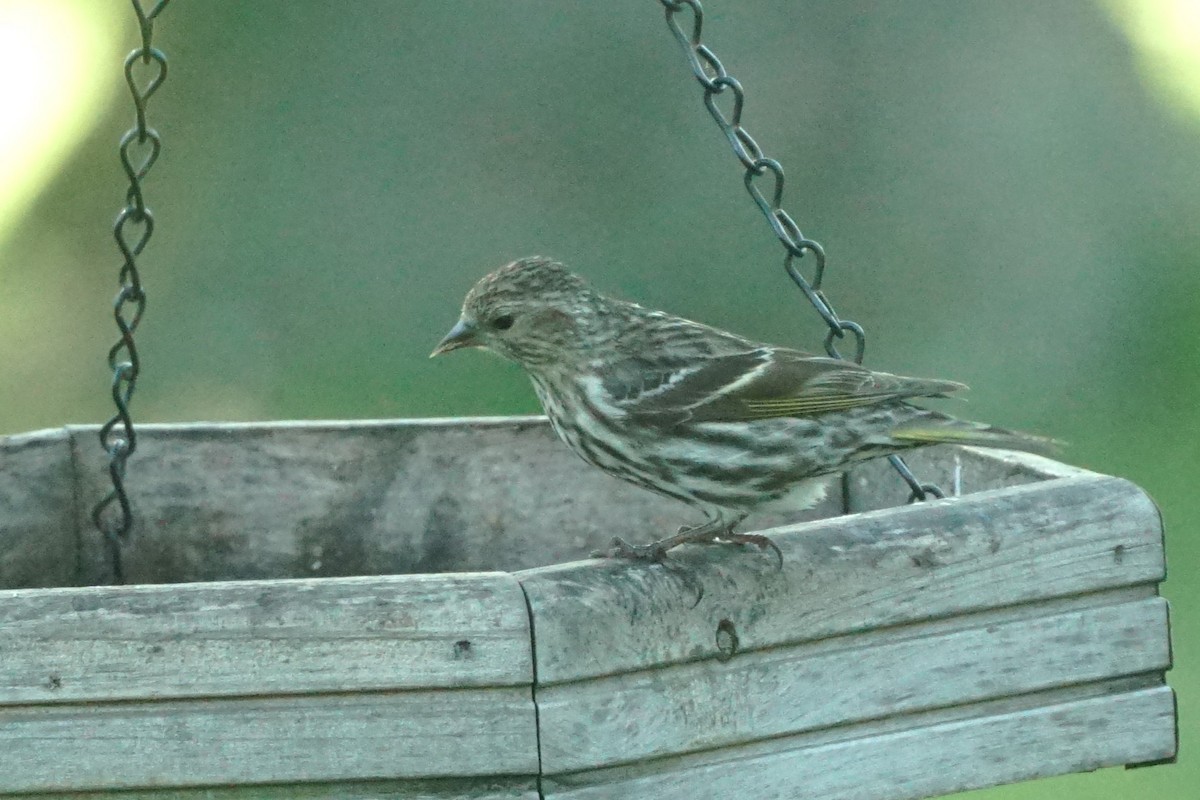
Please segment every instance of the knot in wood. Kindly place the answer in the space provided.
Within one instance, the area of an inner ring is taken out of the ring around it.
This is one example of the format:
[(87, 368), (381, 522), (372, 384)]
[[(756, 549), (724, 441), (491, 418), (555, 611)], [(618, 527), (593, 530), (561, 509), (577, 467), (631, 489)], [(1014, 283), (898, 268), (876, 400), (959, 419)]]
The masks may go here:
[(717, 660), (724, 662), (729, 660), (738, 652), (739, 640), (733, 623), (728, 619), (722, 619), (718, 624), (716, 632)]

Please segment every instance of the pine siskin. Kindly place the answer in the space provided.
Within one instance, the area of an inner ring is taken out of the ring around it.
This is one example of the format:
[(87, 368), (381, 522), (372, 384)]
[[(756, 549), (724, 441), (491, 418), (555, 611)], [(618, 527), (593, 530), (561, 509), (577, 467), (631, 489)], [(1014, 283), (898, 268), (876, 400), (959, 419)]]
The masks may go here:
[(954, 381), (903, 377), (869, 370), (856, 364), (751, 341), (735, 334), (602, 295), (559, 263), (538, 256), (515, 261), (482, 278), (467, 294), (460, 318), (430, 357), (465, 347), (485, 347), (524, 367), (555, 432), (578, 456), (608, 473), (699, 508), (708, 521), (650, 544), (634, 546), (617, 537), (606, 555), (660, 560), (668, 549), (685, 542), (731, 541), (775, 548), (765, 536), (734, 533), (734, 527), (752, 511), (797, 511), (813, 506), (823, 495), (825, 483), (816, 479), (860, 461), (938, 442), (1030, 450), (1045, 450), (1050, 440), (962, 420), (909, 404), (908, 398), (941, 397), (966, 387)]

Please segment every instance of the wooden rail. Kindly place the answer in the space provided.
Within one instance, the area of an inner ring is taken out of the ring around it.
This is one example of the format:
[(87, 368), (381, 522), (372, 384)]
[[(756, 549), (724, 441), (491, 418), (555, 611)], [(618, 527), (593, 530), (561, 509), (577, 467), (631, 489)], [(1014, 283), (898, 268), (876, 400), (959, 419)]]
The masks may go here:
[(381, 423), (145, 426), (129, 476), (138, 517), (126, 566), (137, 586), (94, 586), (104, 571), (103, 552), (86, 516), (103, 478), (91, 428), (71, 428), (0, 439), (0, 649), (0, 795), (155, 798), (196, 798), (610, 798), (794, 797), (902, 800), (1099, 767), (1171, 760), (1177, 747), (1174, 696), (1163, 680), (1171, 660), (1166, 603), (1156, 593), (1164, 572), (1161, 520), (1154, 505), (1136, 485), (1034, 456), (932, 447), (913, 458), (922, 475), (963, 486), (963, 497), (911, 506), (885, 465), (868, 464), (839, 479), (825, 504), (800, 520), (762, 519), (785, 556), (781, 570), (769, 554), (729, 546), (685, 548), (666, 566), (577, 559), (615, 534), (648, 539), (682, 523), (681, 508), (576, 463), (538, 418)]

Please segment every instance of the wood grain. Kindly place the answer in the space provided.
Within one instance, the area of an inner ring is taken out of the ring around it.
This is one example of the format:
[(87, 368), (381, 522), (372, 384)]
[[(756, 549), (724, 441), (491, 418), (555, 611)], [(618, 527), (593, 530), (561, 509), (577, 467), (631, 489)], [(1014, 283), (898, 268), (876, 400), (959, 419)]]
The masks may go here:
[(458, 779), (356, 781), (331, 783), (312, 783), (165, 789), (22, 794), (19, 800), (539, 800), (535, 778), (468, 778)]
[(737, 656), (725, 662), (709, 660), (538, 689), (543, 772), (555, 774), (732, 745), (830, 727), (1141, 673), (1160, 672), (1169, 666), (1166, 602), (1149, 596), (1139, 600), (1081, 608), (1045, 616), (1021, 615), (1009, 622), (992, 614), (963, 629), (925, 633), (919, 626), (884, 630), (807, 645), (767, 649)]
[[(136, 516), (126, 560), (131, 583), (517, 569), (580, 558), (618, 533), (637, 539), (655, 538), (692, 519), (688, 508), (608, 477), (577, 460), (551, 433), (543, 417), (337, 422), (141, 425), (138, 457), (128, 465)], [(109, 575), (105, 552), (88, 516), (92, 503), (107, 490), (106, 468), (91, 425), (0, 438), (0, 503), (9, 491), (8, 513), (0, 513), (0, 537), (21, 511), (30, 512), (42, 527), (54, 516), (60, 551), (49, 548), (43, 532), (8, 535), (37, 556), (31, 578), (0, 572), (0, 587), (106, 583)], [(1074, 469), (1022, 454), (937, 447), (914, 452), (910, 459), (925, 477), (944, 481), (955, 457), (965, 464), (967, 491), (1061, 477)], [(850, 472), (847, 493), (854, 511), (903, 504), (906, 492), (884, 462), (872, 462)], [(795, 514), (751, 517), (747, 530), (843, 514), (843, 481), (834, 475), (831, 490), (816, 510)], [(50, 480), (39, 477), (46, 465), (39, 451), (56, 454), (60, 473)], [(70, 519), (62, 518), (77, 496), (81, 501)], [(611, 508), (621, 508), (620, 519), (611, 518)]]
[(942, 722), (872, 735), (866, 728), (843, 734), (843, 739), (804, 746), (804, 740), (773, 740), (764, 746), (664, 759), (633, 767), (545, 778), (542, 789), (547, 800), (603, 800), (621, 797), (652, 797), (658, 800), (690, 800), (752, 796), (758, 800), (912, 800), (995, 785), (1105, 767), (1171, 758), (1175, 753), (1173, 692), (1164, 686)]
[[(962, 487), (963, 497), (906, 507), (907, 491), (883, 461), (855, 467), (818, 508), (800, 517), (751, 519), (744, 530), (786, 522), (769, 533), (784, 553), (783, 568), (755, 548), (685, 546), (663, 565), (591, 560), (562, 564), (617, 535), (644, 542), (688, 520), (684, 507), (610, 478), (578, 461), (537, 417), (498, 419), (144, 426), (129, 474), (137, 523), (127, 553), (127, 571), (140, 586), (0, 590), (0, 794), (165, 800), (264, 798), (535, 798), (539, 769), (545, 797), (795, 797), (902, 800), (1109, 765), (1169, 759), (1175, 755), (1175, 699), (1162, 680), (1171, 660), (1166, 604), (1155, 594), (1165, 572), (1160, 515), (1145, 493), (1129, 483), (1024, 454), (942, 447), (913, 452), (908, 460), (923, 479)], [(107, 487), (94, 427), (73, 427), (0, 439), (0, 587), (66, 586), (106, 580), (106, 559), (86, 512)]]
[(6, 792), (103, 789), (457, 776), (536, 775), (538, 767), (534, 710), (529, 687), (374, 693), (46, 706), (12, 706), (0, 708), (0, 772)]
[[(126, 553), (126, 570), (130, 583), (512, 570), (582, 558), (620, 533), (636, 539), (659, 538), (698, 518), (687, 506), (617, 480), (584, 463), (556, 439), (543, 416), (426, 420), (227, 424), (147, 425), (139, 427), (139, 450), (127, 467), (137, 515)], [(102, 453), (93, 452), (94, 427), (71, 426), (68, 430), (80, 443), (80, 496), (97, 498), (106, 486)], [(106, 555), (85, 514), (80, 515), (82, 584), (108, 583)], [(842, 512), (841, 492), (836, 492), (816, 511), (764, 519), (764, 524)]]
[(980, 493), (959, 498), (808, 523), (770, 531), (785, 557), (780, 571), (769, 554), (712, 547), (687, 547), (667, 565), (580, 562), (518, 573), (534, 618), (538, 680), (543, 684), (565, 682), (718, 656), (717, 631), (723, 619), (733, 629), (742, 652), (1064, 596), (1160, 581), (1164, 574), (1161, 521), (1154, 505), (1140, 489), (1124, 480), (1084, 475)]
[(532, 664), (529, 622), (524, 597), (515, 578), (505, 572), (324, 580), (225, 582), (171, 586), (98, 587), (70, 590), (27, 590), (4, 593), (0, 611), (0, 704), (372, 690), (531, 685)]
[(75, 488), (69, 437), (62, 429), (0, 438), (0, 589), (53, 585), (70, 585), (74, 582), (76, 567), (75, 507)]

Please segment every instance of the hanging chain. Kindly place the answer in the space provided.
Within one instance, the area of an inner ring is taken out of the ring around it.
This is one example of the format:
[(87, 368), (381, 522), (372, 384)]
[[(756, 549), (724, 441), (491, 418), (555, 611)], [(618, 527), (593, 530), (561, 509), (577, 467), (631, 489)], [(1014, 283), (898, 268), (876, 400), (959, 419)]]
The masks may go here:
[[(117, 412), (99, 430), (100, 443), (108, 455), (112, 490), (93, 508), (92, 521), (105, 539), (115, 584), (124, 582), (121, 546), (133, 525), (133, 513), (124, 483), (127, 459), (136, 451), (136, 437), (129, 408), (140, 370), (140, 362), (133, 335), (145, 311), (146, 299), (136, 261), (153, 234), (154, 217), (143, 196), (142, 183), (161, 152), (160, 134), (146, 123), (146, 108), (151, 97), (167, 76), (167, 60), (163, 52), (152, 46), (153, 23), (170, 0), (159, 0), (148, 13), (138, 0), (131, 0), (139, 24), (141, 45), (127, 56), (124, 63), (124, 73), (135, 107), (135, 124), (119, 141), (119, 158), (129, 182), (125, 205), (114, 221), (113, 234), (123, 260), (119, 273), (119, 289), (113, 304), (114, 317), (121, 337), (108, 353), (108, 365), (112, 371), (111, 396)], [(134, 73), (138, 61), (152, 71), (140, 85)], [(115, 514), (106, 512), (115, 502), (118, 508)]]
[[(716, 55), (702, 40), (703, 10), (699, 0), (660, 0), (665, 10), (667, 24), (684, 51), (694, 75), (704, 90), (704, 105), (728, 140), (735, 155), (745, 169), (744, 180), (746, 189), (787, 251), (784, 266), (787, 273), (828, 326), (824, 344), (829, 357), (844, 359), (836, 344), (850, 333), (854, 346), (853, 361), (861, 364), (865, 353), (866, 340), (865, 331), (858, 323), (839, 317), (821, 288), (826, 266), (826, 256), (820, 244), (804, 236), (790, 214), (782, 207), (785, 178), (781, 162), (766, 156), (762, 148), (741, 124), (744, 102), (744, 91), (739, 81), (728, 73)], [(930, 496), (944, 498), (944, 492), (936, 485), (920, 482), (897, 454), (888, 459), (911, 490), (909, 502), (922, 501)], [(813, 259), (812, 278), (807, 278), (796, 263), (807, 255)], [(727, 112), (718, 105), (717, 97), (728, 92), (732, 97), (732, 106)], [(691, 31), (687, 31), (677, 15), (686, 9), (691, 13)]]

